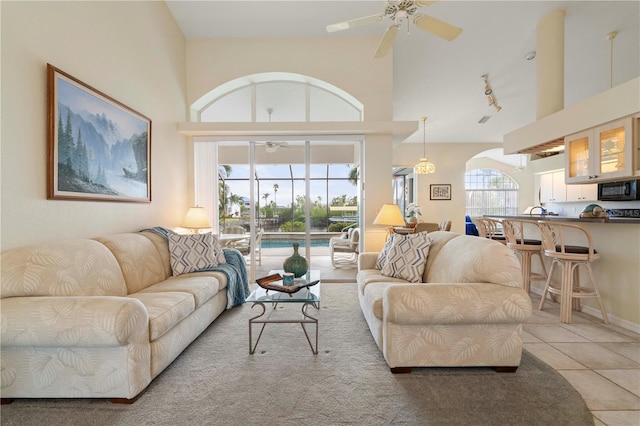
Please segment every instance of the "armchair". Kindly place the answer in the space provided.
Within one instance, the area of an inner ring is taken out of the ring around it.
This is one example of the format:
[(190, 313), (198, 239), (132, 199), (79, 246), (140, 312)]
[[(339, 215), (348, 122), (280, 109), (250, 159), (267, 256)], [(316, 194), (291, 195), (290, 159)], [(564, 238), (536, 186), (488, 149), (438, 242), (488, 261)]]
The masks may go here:
[(330, 238), (330, 252), (332, 265), (336, 268), (346, 267), (355, 268), (357, 267), (359, 248), (359, 228), (349, 229), (348, 238), (334, 237)]

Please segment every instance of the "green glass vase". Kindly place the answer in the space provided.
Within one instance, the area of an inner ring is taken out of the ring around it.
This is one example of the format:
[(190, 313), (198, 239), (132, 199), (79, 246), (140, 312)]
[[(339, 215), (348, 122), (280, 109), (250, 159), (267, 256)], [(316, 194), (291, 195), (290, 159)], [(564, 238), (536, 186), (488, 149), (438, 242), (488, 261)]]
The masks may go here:
[(294, 253), (290, 257), (286, 258), (283, 264), (283, 268), (285, 272), (293, 273), (296, 279), (302, 276), (308, 271), (308, 262), (306, 258), (302, 256), (298, 253), (299, 247), (299, 243), (293, 243), (293, 247)]

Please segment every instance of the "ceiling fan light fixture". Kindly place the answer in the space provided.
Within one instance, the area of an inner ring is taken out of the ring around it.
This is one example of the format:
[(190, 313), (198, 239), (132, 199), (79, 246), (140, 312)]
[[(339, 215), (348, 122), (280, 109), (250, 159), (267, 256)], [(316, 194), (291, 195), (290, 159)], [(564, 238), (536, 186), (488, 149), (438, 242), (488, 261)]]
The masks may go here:
[(423, 156), (420, 160), (420, 162), (414, 166), (414, 174), (430, 174), (435, 173), (436, 169), (435, 165), (429, 161), (426, 155), (426, 123), (427, 117), (422, 117), (423, 127)]

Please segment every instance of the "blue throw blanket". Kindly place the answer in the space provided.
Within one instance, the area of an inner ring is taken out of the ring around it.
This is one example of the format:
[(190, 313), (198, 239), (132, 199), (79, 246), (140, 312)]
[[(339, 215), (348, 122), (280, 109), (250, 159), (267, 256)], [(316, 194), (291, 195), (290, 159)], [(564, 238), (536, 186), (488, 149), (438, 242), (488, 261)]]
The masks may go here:
[[(238, 250), (227, 248), (223, 248), (226, 264), (221, 263), (214, 267), (206, 268), (201, 271), (216, 271), (224, 273), (227, 279), (227, 294), (228, 298), (227, 305), (227, 309), (241, 305), (245, 302), (250, 293), (246, 264), (243, 256)], [(152, 232), (164, 238), (168, 241), (168, 234), (177, 234), (173, 231), (162, 227), (152, 227), (154, 228), (144, 229), (141, 232), (145, 231)]]

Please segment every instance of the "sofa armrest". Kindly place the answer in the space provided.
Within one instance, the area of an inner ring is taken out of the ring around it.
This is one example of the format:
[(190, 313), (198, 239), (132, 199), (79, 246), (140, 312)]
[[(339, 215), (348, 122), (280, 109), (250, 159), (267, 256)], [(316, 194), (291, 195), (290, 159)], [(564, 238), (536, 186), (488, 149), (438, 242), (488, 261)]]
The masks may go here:
[(358, 270), (371, 269), (375, 269), (375, 265), (379, 254), (378, 252), (361, 252), (358, 257)]
[(0, 342), (1, 346), (76, 347), (103, 347), (124, 345), (130, 343), (149, 343), (149, 322), (147, 310), (139, 300), (133, 298), (112, 296), (68, 296), (66, 297), (19, 297), (5, 298), (1, 300), (0, 321), (2, 333)]
[(532, 315), (532, 306), (530, 297), (523, 289), (495, 284), (481, 283), (434, 283), (432, 284), (393, 285), (385, 289), (383, 296), (383, 317), (385, 322), (410, 325), (504, 323), (524, 322)]

